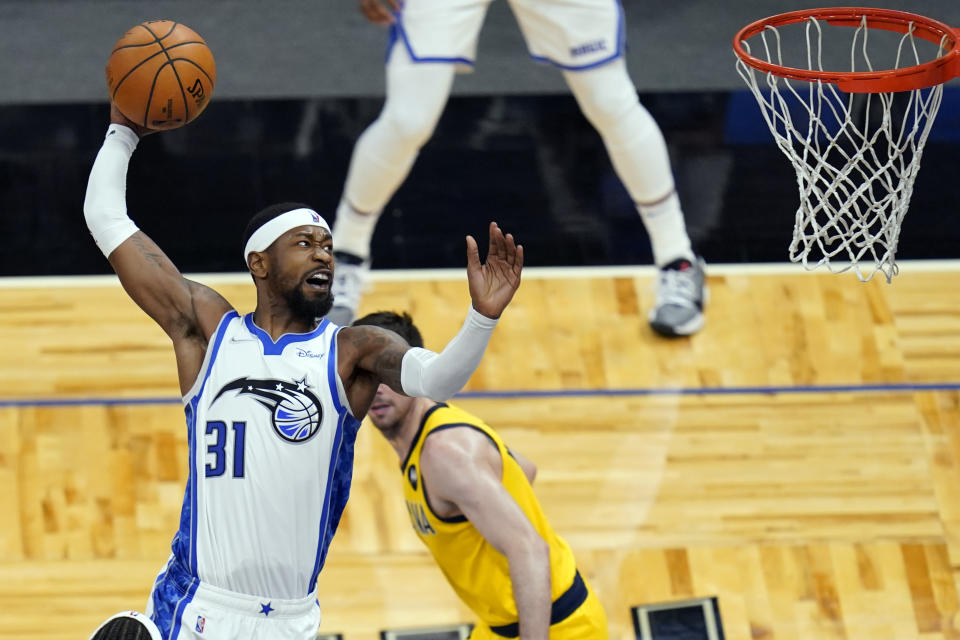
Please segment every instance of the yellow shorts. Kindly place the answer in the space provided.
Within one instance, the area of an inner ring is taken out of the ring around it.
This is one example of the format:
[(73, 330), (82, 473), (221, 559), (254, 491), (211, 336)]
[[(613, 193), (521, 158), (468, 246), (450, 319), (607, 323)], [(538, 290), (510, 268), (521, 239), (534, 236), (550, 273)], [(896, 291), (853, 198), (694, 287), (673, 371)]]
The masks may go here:
[[(595, 593), (587, 584), (588, 596), (581, 606), (565, 619), (550, 626), (549, 640), (608, 640), (609, 634), (605, 612)], [(489, 626), (479, 622), (470, 635), (468, 640), (503, 640), (503, 637), (492, 632)]]

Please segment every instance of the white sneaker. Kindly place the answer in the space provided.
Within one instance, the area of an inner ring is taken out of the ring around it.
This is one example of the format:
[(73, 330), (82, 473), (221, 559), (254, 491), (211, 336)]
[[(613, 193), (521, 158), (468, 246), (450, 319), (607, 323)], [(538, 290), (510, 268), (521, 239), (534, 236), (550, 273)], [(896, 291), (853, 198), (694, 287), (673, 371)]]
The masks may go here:
[(359, 264), (351, 264), (343, 260), (335, 252), (335, 259), (334, 278), (332, 288), (334, 299), (333, 307), (326, 317), (331, 323), (348, 327), (355, 317), (363, 293), (367, 285), (370, 267), (370, 260), (364, 260)]
[(694, 263), (682, 258), (674, 261), (661, 268), (658, 275), (655, 307), (651, 311), (648, 318), (651, 328), (659, 334), (668, 337), (693, 335), (704, 326), (704, 316), (703, 311), (708, 295), (705, 279), (705, 262), (698, 256)]

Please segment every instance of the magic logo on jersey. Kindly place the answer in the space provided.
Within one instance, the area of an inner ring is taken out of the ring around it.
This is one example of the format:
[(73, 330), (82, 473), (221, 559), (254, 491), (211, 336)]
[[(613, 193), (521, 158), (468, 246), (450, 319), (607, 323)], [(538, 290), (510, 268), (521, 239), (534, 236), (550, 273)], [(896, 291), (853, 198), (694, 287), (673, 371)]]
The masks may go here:
[(260, 379), (240, 378), (224, 385), (212, 400), (211, 405), (225, 393), (229, 391), (239, 391), (238, 396), (251, 396), (271, 413), (272, 424), (277, 435), (287, 442), (296, 443), (306, 442), (316, 434), (323, 417), (323, 411), (320, 400), (310, 391), (304, 379), (292, 382), (288, 382), (272, 379)]

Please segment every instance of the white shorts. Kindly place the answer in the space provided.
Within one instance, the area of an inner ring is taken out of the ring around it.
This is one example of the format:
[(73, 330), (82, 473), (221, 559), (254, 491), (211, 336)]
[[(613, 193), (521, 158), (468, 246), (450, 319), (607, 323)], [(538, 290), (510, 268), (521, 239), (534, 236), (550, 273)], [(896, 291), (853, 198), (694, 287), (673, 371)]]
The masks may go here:
[[(509, 0), (532, 57), (538, 61), (547, 62), (566, 70), (582, 70), (599, 66), (623, 55), (625, 44), (625, 25), (620, 0)], [(405, 0), (402, 10), (391, 32), (392, 46), (402, 44), (414, 62), (445, 62), (457, 65), (459, 71), (470, 71), (475, 61), (478, 35), (491, 0)]]
[(321, 617), (319, 602), (312, 596), (297, 600), (287, 600), (263, 598), (227, 591), (171, 572), (169, 563), (157, 578), (148, 601), (146, 613), (158, 627), (164, 640), (316, 640)]

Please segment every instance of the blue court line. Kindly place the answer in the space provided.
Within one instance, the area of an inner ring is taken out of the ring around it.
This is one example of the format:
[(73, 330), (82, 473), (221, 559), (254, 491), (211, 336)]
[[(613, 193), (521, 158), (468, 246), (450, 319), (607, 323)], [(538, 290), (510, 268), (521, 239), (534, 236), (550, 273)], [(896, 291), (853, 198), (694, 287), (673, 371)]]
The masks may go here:
[[(960, 382), (943, 382), (939, 383), (868, 384), (796, 386), (745, 386), (741, 387), (663, 388), (579, 389), (536, 390), (474, 391), (462, 392), (456, 395), (456, 399), (502, 399), (586, 397), (662, 396), (799, 394), (812, 393), (904, 393), (930, 391), (960, 391)], [(0, 407), (39, 407), (152, 405), (182, 404), (181, 398), (163, 397), (143, 398), (102, 398), (0, 399)]]
[(928, 391), (947, 391), (960, 390), (960, 383), (948, 383), (908, 384), (839, 385), (805, 386), (754, 386), (732, 387), (675, 388), (589, 389), (547, 390), (491, 391), (470, 391), (457, 394), (455, 398), (468, 398), (472, 399), (493, 398), (593, 397), (628, 396), (680, 396), (703, 395), (768, 395), (777, 394), (890, 392), (894, 393)]

